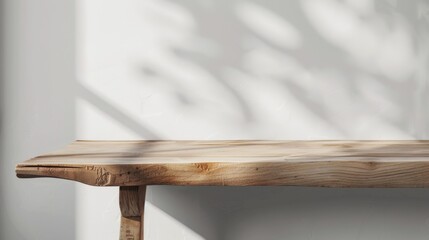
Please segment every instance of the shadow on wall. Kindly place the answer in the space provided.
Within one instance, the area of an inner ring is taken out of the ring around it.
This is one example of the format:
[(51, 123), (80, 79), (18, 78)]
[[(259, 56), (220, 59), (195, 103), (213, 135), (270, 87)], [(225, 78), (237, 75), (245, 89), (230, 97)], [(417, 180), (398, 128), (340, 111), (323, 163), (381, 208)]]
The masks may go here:
[[(4, 70), (4, 25), (5, 21), (4, 16), (4, 4), (3, 0), (0, 0), (0, 164), (2, 165), (4, 157), (3, 155), (4, 149), (4, 140), (2, 136), (4, 135), (4, 107), (5, 103), (4, 90), (4, 79), (5, 77)], [(4, 232), (5, 228), (3, 223), (4, 219), (3, 217), (0, 217), (0, 232)], [(3, 192), (4, 184), (0, 184), (0, 202), (3, 202)], [(0, 181), (4, 180), (0, 178)]]
[(217, 188), (218, 209), (224, 213), (222, 235), (219, 239), (247, 240), (270, 239), (317, 239), (321, 240), (338, 239), (384, 239), (397, 240), (409, 238), (423, 240), (429, 235), (428, 223), (428, 214), (429, 208), (426, 203), (429, 198), (429, 192), (424, 189), (344, 189), (277, 187), (266, 187), (262, 188), (248, 187)]
[(152, 131), (139, 122), (130, 117), (120, 109), (110, 104), (101, 97), (84, 86), (80, 84), (77, 84), (77, 96), (81, 99), (83, 99), (89, 103), (94, 106), (99, 110), (106, 114), (137, 134), (139, 136), (144, 139), (156, 140), (160, 138)]
[[(4, 92), (4, 81), (5, 76), (4, 71), (4, 30), (5, 19), (4, 14), (4, 4), (3, 0), (0, 0), (0, 136), (4, 136), (3, 135), (4, 121), (4, 107), (5, 103)], [(1, 154), (3, 151), (3, 144), (4, 138), (0, 137), (0, 162), (2, 158)], [(0, 232), (2, 229), (0, 224), (0, 226)], [(0, 187), (2, 186), (1, 184)], [(1, 188), (0, 191), (1, 193)]]
[(63, 146), (74, 139), (75, 125), (75, 58), (75, 1), (58, 1), (44, 0), (38, 1), (16, 0), (2, 0), (0, 9), (1, 39), (1, 84), (0, 91), (1, 103), (0, 200), (0, 239), (75, 239), (75, 188), (73, 183), (68, 181), (52, 181), (52, 179), (18, 179), (15, 174), (15, 164), (37, 155)]
[[(231, 1), (157, 0), (138, 3), (123, 2), (115, 11), (114, 23), (109, 26), (115, 34), (93, 38), (93, 45), (89, 44), (93, 52), (96, 71), (79, 83), (77, 95), (128, 130), (145, 139), (399, 139), (425, 139), (429, 137), (429, 112), (426, 105), (429, 100), (428, 76), (429, 62), (429, 0), (402, 1), (375, 1), (367, 0), (327, 1), (305, 0), (300, 1), (262, 0)], [(391, 206), (403, 207), (402, 200), (412, 205), (413, 199), (404, 199), (405, 194), (421, 194), (412, 190), (384, 190), (377, 194), (372, 190), (322, 190), (291, 188), (230, 188), (151, 187), (148, 193), (148, 204), (159, 210), (158, 215), (173, 218), (205, 239), (262, 239), (255, 231), (264, 226), (262, 233), (272, 230), (282, 235), (292, 234), (293, 239), (311, 239), (316, 237), (284, 225), (294, 226), (301, 223), (327, 239), (356, 235), (366, 239), (365, 234), (379, 234), (366, 223), (373, 218), (383, 221), (390, 210), (383, 209), (379, 215), (359, 215), (359, 209), (383, 208), (383, 204), (392, 200)], [(336, 214), (345, 222), (346, 230), (336, 236), (323, 231), (341, 223)], [(125, 104), (136, 102), (132, 95), (141, 90), (143, 97), (141, 106), (131, 107)], [(258, 213), (267, 219), (274, 215), (273, 225), (259, 225)], [(118, 78), (124, 78), (142, 88), (127, 89)], [(427, 236), (427, 230), (419, 224), (418, 236)], [(119, 67), (108, 61), (106, 55), (121, 62)], [(411, 222), (423, 220), (425, 215), (417, 213)], [(255, 236), (242, 235), (250, 225)], [(327, 222), (320, 217), (330, 212), (325, 209), (332, 209), (335, 214), (327, 216)], [(357, 213), (357, 217), (347, 219), (342, 213)], [(280, 206), (281, 201), (291, 202), (292, 206)], [(362, 231), (350, 228), (355, 224), (361, 226)], [(398, 211), (391, 216), (399, 218), (403, 212)], [(343, 206), (351, 207), (358, 205), (355, 210), (347, 210)], [(101, 29), (94, 23), (93, 31)], [(210, 228), (201, 222), (214, 224)], [(394, 226), (400, 226), (401, 222), (392, 222)], [(103, 8), (108, 5), (113, 3), (103, 2)], [(428, 195), (420, 196), (427, 201)], [(315, 217), (313, 222), (305, 219)]]
[[(157, 29), (148, 41), (157, 42), (152, 49), (143, 55), (142, 80), (147, 84), (163, 94), (185, 112), (204, 112), (209, 116), (219, 114), (227, 122), (251, 133), (239, 138), (272, 138), (273, 130), (258, 132), (268, 123), (281, 136), (295, 138), (340, 138), (359, 139), (414, 138), (423, 139), (429, 137), (428, 114), (425, 104), (428, 100), (427, 78), (429, 49), (428, 38), (428, 1), (285, 1), (202, 1), (182, 0), (147, 4), (143, 19)], [(296, 132), (302, 125), (312, 126), (313, 136)], [(219, 132), (210, 138), (222, 138), (223, 134)], [(350, 127), (351, 122), (355, 123), (354, 128)]]

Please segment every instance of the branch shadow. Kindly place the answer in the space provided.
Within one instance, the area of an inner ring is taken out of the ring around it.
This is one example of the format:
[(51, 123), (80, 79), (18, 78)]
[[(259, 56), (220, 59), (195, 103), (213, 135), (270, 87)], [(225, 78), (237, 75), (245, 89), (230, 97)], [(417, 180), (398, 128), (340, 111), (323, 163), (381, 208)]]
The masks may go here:
[[(412, 107), (418, 98), (426, 94), (415, 95), (415, 90), (425, 86), (426, 79), (405, 73), (397, 80), (389, 79), (390, 73), (380, 71), (361, 62), (363, 58), (354, 50), (349, 49), (355, 45), (338, 45), (336, 39), (326, 38), (326, 29), (330, 27), (330, 22), (317, 25), (312, 15), (324, 14), (323, 2), (316, 6), (302, 4), (309, 1), (282, 2), (276, 1), (239, 1), (199, 4), (189, 1), (167, 1), (187, 10), (197, 24), (193, 33), (199, 39), (206, 41), (220, 49), (215, 56), (180, 43), (169, 43), (162, 47), (166, 51), (171, 51), (171, 63), (184, 62), (202, 70), (216, 80), (228, 94), (238, 103), (233, 105), (236, 112), (241, 112), (242, 119), (241, 124), (254, 120), (255, 110), (249, 104), (250, 100), (243, 87), (248, 84), (263, 80), (270, 84), (269, 79), (276, 81), (285, 89), (284, 93), (300, 102), (305, 110), (310, 112), (319, 119), (327, 121), (329, 127), (340, 132), (344, 138), (365, 138), (367, 133), (351, 129), (344, 122), (353, 120), (345, 116), (359, 115), (369, 121), (381, 122), (398, 131), (397, 137), (421, 138), (426, 135), (413, 130), (413, 126), (420, 116), (415, 112), (426, 112), (425, 109)], [(392, 27), (378, 30), (372, 27), (372, 21), (358, 20), (363, 33), (372, 34), (367, 38), (381, 39), (382, 31), (409, 37), (412, 32), (427, 34), (419, 25), (422, 20), (417, 20), (411, 15), (401, 10), (417, 8), (418, 2), (408, 3), (406, 9), (400, 6), (387, 8), (384, 1), (374, 3), (374, 12), (370, 9), (366, 12), (344, 4), (332, 4), (331, 8), (348, 10), (353, 21), (363, 14), (374, 21), (380, 21)], [(290, 49), (277, 45), (278, 41), (265, 33), (255, 31), (240, 15), (242, 5), (250, 5), (253, 10), (250, 16), (261, 18), (281, 18), (295, 28), (302, 40), (302, 47)], [(295, 65), (294, 72), (282, 71), (275, 77), (259, 72), (257, 63), (249, 68), (246, 63), (251, 60), (248, 56), (248, 51), (260, 51), (273, 61), (288, 63), (283, 60), (291, 59)], [(243, 73), (252, 77), (240, 83), (227, 75), (231, 70)], [(183, 89), (188, 89), (182, 86), (187, 83), (180, 78), (172, 76), (169, 81)], [(166, 66), (148, 66), (151, 72), (161, 73)], [(405, 49), (414, 48), (406, 42), (391, 43)], [(386, 64), (393, 67), (395, 63), (382, 58), (378, 64)], [(404, 63), (403, 72), (411, 68), (410, 63)], [(414, 51), (412, 56), (404, 55), (414, 61), (416, 57)], [(193, 97), (183, 92), (189, 102)], [(398, 21), (397, 12), (406, 25)], [(278, 54), (281, 58), (266, 51), (267, 49)], [(350, 108), (359, 109), (357, 113), (350, 110)], [(419, 40), (412, 38), (410, 44)], [(342, 35), (339, 31), (331, 35)], [(364, 51), (373, 49), (369, 45)], [(383, 109), (383, 103), (390, 107)], [(260, 94), (270, 95), (269, 91)], [(342, 99), (345, 104), (338, 104)], [(408, 54), (406, 49), (402, 54)], [(380, 51), (380, 55), (387, 54)]]

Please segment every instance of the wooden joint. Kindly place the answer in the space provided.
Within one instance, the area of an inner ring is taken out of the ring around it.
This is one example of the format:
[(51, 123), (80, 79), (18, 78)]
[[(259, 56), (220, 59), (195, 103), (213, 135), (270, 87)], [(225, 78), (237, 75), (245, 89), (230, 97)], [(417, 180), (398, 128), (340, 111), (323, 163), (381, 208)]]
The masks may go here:
[(144, 207), (146, 190), (146, 186), (121, 186), (120, 188), (119, 201), (121, 213), (121, 221), (120, 236), (120, 240), (143, 240), (143, 229)]
[(121, 186), (120, 189), (120, 199), (119, 197), (121, 214), (124, 217), (133, 217), (140, 216), (144, 214), (144, 204), (145, 198), (146, 186)]

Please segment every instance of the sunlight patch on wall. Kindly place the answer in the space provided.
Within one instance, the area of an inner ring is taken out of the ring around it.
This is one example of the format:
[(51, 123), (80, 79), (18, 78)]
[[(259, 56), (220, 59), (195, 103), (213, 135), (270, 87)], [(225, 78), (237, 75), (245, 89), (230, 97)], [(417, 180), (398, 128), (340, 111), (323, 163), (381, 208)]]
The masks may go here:
[(266, 9), (262, 6), (257, 4), (250, 1), (242, 1), (237, 7), (237, 15), (247, 27), (251, 29), (267, 40), (281, 47), (288, 49), (295, 49), (301, 47), (301, 37), (299, 31), (289, 22), (283, 16), (279, 16), (271, 10)]
[(416, 59), (416, 51), (413, 46), (410, 29), (404, 20), (400, 15), (395, 15), (388, 19), (382, 17), (381, 13), (377, 13), (373, 11), (373, 5), (372, 1), (363, 1), (367, 3), (357, 5), (355, 1), (348, 1), (344, 3), (332, 0), (320, 1), (306, 0), (302, 2), (302, 7), (310, 21), (321, 35), (333, 44), (342, 48), (345, 52), (349, 54), (350, 60), (371, 72), (385, 76), (391, 80), (400, 81), (407, 81), (415, 69)]
[(116, 120), (108, 113), (102, 111), (95, 105), (83, 99), (76, 99), (77, 121), (77, 133), (78, 139), (83, 140), (87, 139), (92, 140), (127, 139), (143, 139), (133, 129), (129, 129), (120, 122)]

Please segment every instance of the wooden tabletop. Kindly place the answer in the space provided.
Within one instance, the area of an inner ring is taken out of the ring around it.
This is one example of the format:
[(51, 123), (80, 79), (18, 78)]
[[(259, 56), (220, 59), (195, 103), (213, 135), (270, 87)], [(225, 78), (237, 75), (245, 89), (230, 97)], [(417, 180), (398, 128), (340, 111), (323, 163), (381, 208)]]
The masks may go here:
[(52, 177), (72, 180), (96, 186), (180, 185), (217, 185), (240, 186), (275, 185), (342, 187), (429, 187), (429, 141), (253, 141), (240, 140), (236, 141), (76, 141), (60, 150), (33, 158), (17, 165), (16, 170), (17, 176), (22, 178), (39, 177)]

